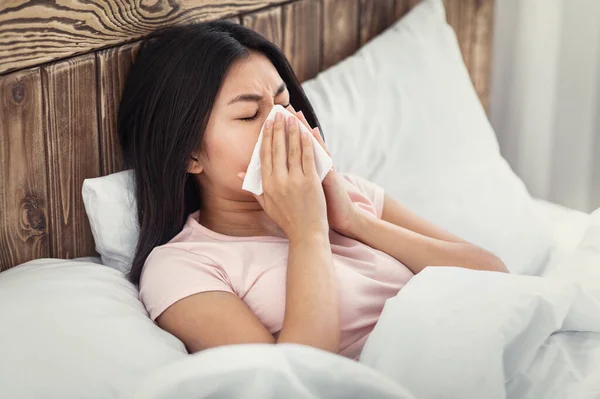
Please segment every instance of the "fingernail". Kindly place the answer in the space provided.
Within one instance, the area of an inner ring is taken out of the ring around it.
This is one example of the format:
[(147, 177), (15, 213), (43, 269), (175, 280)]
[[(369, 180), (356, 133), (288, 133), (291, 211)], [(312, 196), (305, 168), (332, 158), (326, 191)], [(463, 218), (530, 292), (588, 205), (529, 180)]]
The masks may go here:
[(299, 110), (297, 114), (303, 117), (304, 116), (302, 111), (300, 109), (300, 112)]
[(268, 120), (267, 122), (266, 120), (265, 128), (269, 129), (273, 126), (273, 122), (272, 120)]
[(280, 121), (282, 118), (282, 114), (278, 112), (277, 112), (274, 119), (276, 120), (274, 121)]
[(289, 127), (292, 127), (294, 122), (295, 117), (291, 116), (290, 115), (287, 119), (287, 123)]

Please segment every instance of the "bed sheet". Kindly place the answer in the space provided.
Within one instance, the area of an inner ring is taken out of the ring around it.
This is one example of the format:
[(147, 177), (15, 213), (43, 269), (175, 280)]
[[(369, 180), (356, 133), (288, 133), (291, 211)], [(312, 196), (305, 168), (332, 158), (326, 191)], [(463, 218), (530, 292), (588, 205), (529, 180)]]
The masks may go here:
[(552, 334), (542, 346), (531, 364), (524, 370), (516, 374), (506, 385), (508, 398), (528, 398), (561, 399), (565, 398), (592, 399), (600, 398), (600, 334), (589, 332), (564, 331)]
[(535, 208), (543, 222), (545, 222), (550, 230), (554, 241), (554, 245), (543, 269), (542, 275), (556, 266), (580, 243), (584, 235), (591, 216), (587, 213), (572, 209), (540, 199), (535, 199)]

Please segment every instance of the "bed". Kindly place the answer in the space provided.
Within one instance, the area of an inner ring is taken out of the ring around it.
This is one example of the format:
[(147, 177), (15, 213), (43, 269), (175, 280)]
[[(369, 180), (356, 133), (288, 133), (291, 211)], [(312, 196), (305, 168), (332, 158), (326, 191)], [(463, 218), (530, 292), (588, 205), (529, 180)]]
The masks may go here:
[[(487, 117), (494, 2), (490, 0), (270, 0), (85, 1), (71, 0), (64, 2), (16, 2), (0, 7), (0, 319), (0, 387), (8, 397), (82, 398), (257, 397), (389, 398), (480, 397), (591, 398), (600, 396), (600, 319), (600, 275), (600, 217), (532, 198), (501, 155)], [(499, 254), (514, 274), (504, 277), (453, 268), (426, 268), (386, 305), (382, 321), (369, 339), (360, 363), (298, 345), (247, 345), (213, 349), (189, 357), (182, 343), (150, 322), (135, 287), (127, 282), (111, 255), (117, 254), (126, 268), (132, 234), (111, 230), (105, 222), (128, 211), (113, 204), (124, 193), (113, 177), (125, 175), (116, 137), (116, 118), (121, 90), (143, 36), (160, 26), (226, 19), (259, 31), (285, 51), (318, 114), (337, 168), (369, 179), (383, 186), (391, 195), (443, 227)], [(397, 320), (414, 320), (408, 328)]]

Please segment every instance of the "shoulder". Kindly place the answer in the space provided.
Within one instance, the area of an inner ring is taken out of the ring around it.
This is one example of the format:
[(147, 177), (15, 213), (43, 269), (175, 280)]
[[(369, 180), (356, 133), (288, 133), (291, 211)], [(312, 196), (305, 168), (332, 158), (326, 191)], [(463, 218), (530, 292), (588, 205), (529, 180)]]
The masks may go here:
[(228, 276), (222, 266), (215, 262), (209, 257), (187, 249), (180, 244), (174, 243), (156, 247), (149, 255), (144, 265), (140, 281), (140, 299), (146, 307), (152, 319), (158, 317), (164, 310), (175, 302), (188, 296), (205, 291), (221, 291), (234, 292)]
[(221, 265), (205, 254), (200, 254), (196, 251), (188, 249), (186, 245), (181, 243), (170, 243), (154, 248), (146, 260), (143, 268), (140, 283), (140, 287), (152, 279), (163, 279), (167, 281), (182, 280), (192, 274), (198, 273), (208, 269), (214, 274), (224, 279), (228, 279), (225, 271)]

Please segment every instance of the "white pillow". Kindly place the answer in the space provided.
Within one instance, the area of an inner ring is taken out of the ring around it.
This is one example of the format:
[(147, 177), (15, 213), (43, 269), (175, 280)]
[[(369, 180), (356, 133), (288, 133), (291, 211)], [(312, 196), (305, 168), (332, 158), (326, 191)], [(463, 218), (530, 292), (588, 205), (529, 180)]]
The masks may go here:
[(0, 395), (4, 398), (44, 398), (48, 399), (81, 398), (119, 398), (122, 391), (132, 389), (140, 378), (154, 369), (186, 356), (185, 348), (179, 340), (159, 328), (149, 319), (136, 290), (119, 272), (98, 264), (57, 259), (38, 259), (13, 268), (0, 274)]
[[(523, 184), (500, 155), (496, 138), (476, 95), (461, 55), (454, 31), (446, 22), (442, 0), (428, 0), (421, 3), (388, 30), (364, 46), (358, 53), (303, 84), (304, 88), (318, 115), (338, 170), (359, 175), (383, 186), (386, 192), (416, 212), (454, 233), (497, 254), (512, 272), (527, 274), (540, 274), (553, 242), (534, 209), (534, 204)], [(130, 227), (134, 209), (128, 179), (133, 173), (129, 172), (84, 181), (84, 201), (98, 250), (104, 263), (122, 270), (130, 268), (138, 233)]]
[(534, 203), (524, 185), (501, 156), (496, 138), (470, 80), (453, 29), (447, 24), (442, 0), (427, 0), (419, 4), (406, 16), (350, 57), (303, 85), (322, 125), (328, 147), (339, 170), (359, 175), (382, 186), (387, 193), (417, 213), (450, 231), (497, 254), (512, 272), (527, 274), (539, 274), (553, 242), (534, 209)]
[(97, 178), (85, 179), (82, 188), (83, 201), (95, 242), (96, 251), (101, 255), (102, 264), (112, 267), (125, 273), (129, 272), (137, 243), (139, 231), (139, 224), (137, 220), (137, 209), (135, 201), (134, 182), (133, 172), (128, 170)]

